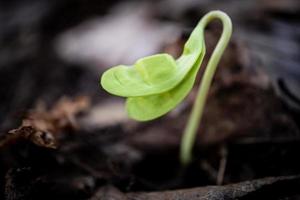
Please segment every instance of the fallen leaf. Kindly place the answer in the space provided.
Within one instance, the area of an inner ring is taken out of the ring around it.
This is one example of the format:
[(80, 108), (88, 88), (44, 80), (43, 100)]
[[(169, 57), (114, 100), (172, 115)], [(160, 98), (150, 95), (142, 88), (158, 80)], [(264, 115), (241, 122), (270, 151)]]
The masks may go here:
[(4, 146), (13, 142), (19, 139), (23, 139), (28, 140), (39, 146), (50, 148), (57, 148), (57, 143), (55, 135), (60, 132), (67, 128), (77, 129), (78, 127), (77, 123), (75, 118), (77, 114), (85, 110), (89, 107), (90, 102), (89, 97), (81, 96), (74, 99), (72, 99), (65, 97), (63, 97), (50, 109), (48, 111), (44, 103), (40, 102), (33, 111), (29, 112), (29, 113), (22, 122), (21, 126), (16, 129), (10, 130), (0, 141), (0, 147)]

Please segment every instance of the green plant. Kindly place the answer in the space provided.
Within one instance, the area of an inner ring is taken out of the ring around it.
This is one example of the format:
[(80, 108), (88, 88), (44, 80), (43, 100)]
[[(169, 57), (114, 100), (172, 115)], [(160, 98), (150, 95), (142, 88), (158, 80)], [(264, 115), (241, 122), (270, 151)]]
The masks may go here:
[(205, 53), (204, 30), (208, 23), (215, 19), (221, 19), (223, 26), (223, 31), (220, 39), (213, 52), (203, 76), (195, 102), (182, 138), (180, 157), (183, 164), (188, 164), (191, 159), (191, 153), (199, 123), (202, 117), (204, 107), (209, 87), (210, 87), (214, 73), (222, 55), (230, 39), (232, 31), (232, 26), (230, 18), (224, 13), (220, 11), (211, 11), (202, 18), (191, 34), (184, 46), (182, 55), (176, 60), (171, 56), (167, 54), (158, 54), (140, 59), (132, 66), (119, 65), (108, 70), (102, 75), (101, 84), (104, 89), (110, 93), (118, 96), (127, 97), (126, 107), (129, 117), (139, 121), (145, 121), (157, 118), (165, 114), (177, 106), (188, 94), (193, 86)]

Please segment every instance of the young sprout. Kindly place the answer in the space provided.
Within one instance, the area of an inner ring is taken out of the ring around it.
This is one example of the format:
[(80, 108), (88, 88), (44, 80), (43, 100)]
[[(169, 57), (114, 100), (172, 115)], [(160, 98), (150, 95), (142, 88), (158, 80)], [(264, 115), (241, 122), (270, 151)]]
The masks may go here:
[(211, 11), (202, 18), (191, 34), (184, 46), (182, 55), (176, 60), (171, 56), (167, 54), (158, 54), (140, 59), (132, 66), (119, 65), (108, 70), (101, 76), (101, 84), (104, 89), (110, 93), (118, 96), (127, 97), (126, 107), (129, 117), (139, 121), (146, 121), (155, 119), (165, 114), (176, 107), (186, 97), (193, 87), (194, 83), (205, 53), (204, 31), (208, 23), (215, 19), (221, 19), (223, 26), (223, 31), (220, 40), (215, 48), (204, 73), (194, 105), (184, 132), (181, 144), (180, 159), (183, 164), (188, 164), (191, 160), (192, 149), (195, 139), (197, 130), (202, 116), (207, 94), (220, 59), (230, 39), (232, 31), (232, 24), (230, 18), (224, 13), (220, 11)]

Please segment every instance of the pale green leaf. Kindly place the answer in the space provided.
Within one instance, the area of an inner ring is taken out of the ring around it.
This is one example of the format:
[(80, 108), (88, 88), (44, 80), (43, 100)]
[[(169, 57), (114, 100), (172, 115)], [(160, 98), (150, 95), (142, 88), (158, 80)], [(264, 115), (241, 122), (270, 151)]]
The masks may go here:
[(116, 95), (125, 97), (134, 96), (153, 94), (164, 91), (166, 91), (171, 88), (174, 84), (174, 79), (176, 79), (178, 75), (177, 65), (173, 57), (167, 54), (159, 54), (150, 56), (140, 59), (132, 66), (126, 66), (122, 65), (114, 67), (107, 71), (102, 75), (101, 83), (103, 88), (109, 92)]
[(172, 56), (165, 54), (158, 54), (140, 59), (132, 66), (119, 65), (108, 70), (102, 75), (101, 84), (104, 89), (110, 93), (118, 96), (129, 97), (145, 96), (150, 95), (157, 94), (171, 90), (173, 88), (181, 82), (196, 63), (204, 48), (203, 43), (203, 24), (199, 23), (192, 33), (188, 41), (186, 43), (182, 55), (175, 61)]
[(205, 54), (205, 48), (204, 43), (202, 40), (203, 45), (203, 49), (201, 54), (197, 61), (192, 68), (192, 69), (186, 76), (177, 86), (170, 90), (159, 94), (146, 96), (136, 97), (131, 97), (127, 99), (126, 106), (127, 111), (129, 116), (134, 119), (140, 121), (145, 121), (154, 119), (159, 117), (165, 114), (177, 106), (188, 94), (192, 88), (194, 84), (196, 76), (202, 62), (203, 58)]

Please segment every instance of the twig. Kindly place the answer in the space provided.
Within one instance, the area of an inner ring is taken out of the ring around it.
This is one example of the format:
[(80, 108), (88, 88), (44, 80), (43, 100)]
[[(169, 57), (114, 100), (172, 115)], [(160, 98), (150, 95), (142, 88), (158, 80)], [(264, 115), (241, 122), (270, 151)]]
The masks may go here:
[(221, 156), (219, 167), (219, 170), (218, 171), (216, 184), (218, 185), (222, 185), (223, 184), (224, 176), (226, 168), (227, 162), (227, 156), (228, 152), (226, 146), (223, 145), (221, 148), (220, 152)]

